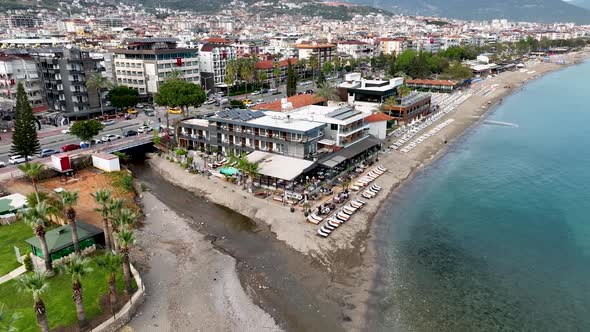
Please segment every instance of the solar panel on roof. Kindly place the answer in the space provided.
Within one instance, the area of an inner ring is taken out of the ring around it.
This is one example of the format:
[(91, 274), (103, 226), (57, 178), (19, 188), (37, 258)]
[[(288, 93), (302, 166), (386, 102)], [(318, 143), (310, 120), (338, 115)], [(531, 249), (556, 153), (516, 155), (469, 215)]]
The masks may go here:
[(344, 107), (335, 110), (327, 114), (327, 116), (340, 120), (344, 120), (351, 117), (352, 117), (362, 113), (361, 112), (352, 108), (348, 107)]

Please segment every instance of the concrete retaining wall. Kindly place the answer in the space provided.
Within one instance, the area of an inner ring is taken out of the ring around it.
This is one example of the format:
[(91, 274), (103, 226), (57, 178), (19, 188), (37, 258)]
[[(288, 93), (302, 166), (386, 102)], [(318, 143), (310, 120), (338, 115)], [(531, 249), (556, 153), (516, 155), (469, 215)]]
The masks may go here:
[(90, 331), (94, 332), (113, 332), (117, 331), (129, 322), (145, 299), (145, 287), (139, 274), (132, 264), (131, 267), (131, 271), (137, 285), (137, 290), (132, 297), (115, 316), (110, 318)]

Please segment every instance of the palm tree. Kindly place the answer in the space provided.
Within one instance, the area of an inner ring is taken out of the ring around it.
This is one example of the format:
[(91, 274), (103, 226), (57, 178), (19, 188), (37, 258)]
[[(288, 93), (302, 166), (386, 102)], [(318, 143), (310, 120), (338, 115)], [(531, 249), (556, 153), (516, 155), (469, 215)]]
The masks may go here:
[(110, 252), (113, 248), (112, 243), (111, 233), (109, 227), (109, 206), (111, 199), (111, 192), (108, 190), (99, 189), (94, 193), (94, 197), (97, 202), (102, 207), (95, 209), (100, 212), (103, 219), (103, 229), (106, 249)]
[(63, 207), (64, 211), (64, 215), (66, 216), (71, 229), (72, 235), (72, 239), (74, 247), (75, 253), (80, 254), (80, 249), (77, 229), (76, 216), (76, 211), (73, 207), (77, 204), (78, 198), (78, 192), (63, 191), (60, 195), (61, 199), (61, 203)]
[(382, 111), (387, 112), (388, 112), (390, 116), (391, 114), (392, 107), (399, 105), (399, 104), (395, 97), (393, 96), (387, 98), (382, 107), (381, 106)]
[(108, 78), (98, 73), (95, 73), (90, 76), (86, 83), (88, 88), (96, 90), (98, 95), (101, 111), (101, 115), (104, 116), (104, 112), (102, 100), (102, 92), (106, 89), (110, 89), (113, 85)]
[(33, 297), (34, 303), (33, 307), (36, 314), (37, 323), (40, 327), (42, 332), (49, 332), (49, 328), (46, 313), (46, 308), (41, 296), (48, 290), (47, 275), (42, 272), (36, 272), (34, 273), (27, 273), (17, 278), (18, 287), (19, 291), (31, 293)]
[(123, 266), (123, 270), (125, 285), (125, 294), (130, 297), (132, 292), (131, 281), (131, 271), (129, 259), (129, 254), (130, 246), (134, 245), (135, 239), (133, 231), (129, 229), (123, 228), (119, 232), (115, 233), (116, 240), (117, 240), (121, 248)]
[(124, 228), (128, 229), (132, 229), (135, 224), (137, 220), (137, 216), (132, 210), (125, 208), (121, 208), (117, 212), (112, 218), (113, 229), (119, 231)]
[(312, 71), (312, 81), (316, 82), (315, 81), (315, 73), (317, 69), (319, 66), (319, 60), (317, 56), (312, 56), (311, 58), (310, 56), (309, 63), (310, 64)]
[(31, 180), (34, 187), (34, 190), (37, 197), (37, 201), (40, 201), (38, 191), (37, 185), (37, 181), (42, 171), (43, 171), (45, 167), (43, 164), (36, 162), (32, 163), (26, 162), (28, 163), (18, 165), (19, 170), (20, 170)]
[(119, 254), (108, 253), (104, 255), (97, 258), (97, 264), (109, 273), (108, 281), (109, 287), (109, 297), (112, 315), (114, 315), (116, 311), (117, 298), (116, 281), (116, 275), (117, 271), (121, 268), (122, 262), (122, 256)]
[(254, 66), (254, 61), (251, 60), (253, 59), (247, 59), (241, 58), (242, 61), (239, 68), (239, 74), (241, 78), (245, 82), (246, 92), (248, 92), (248, 83), (252, 82), (255, 67)]
[(273, 76), (275, 85), (275, 89), (276, 87), (278, 90), (279, 83), (280, 85), (281, 75), (281, 69), (279, 64), (277, 63), (275, 63), (273, 67)]
[(257, 77), (258, 77), (259, 84), (262, 86), (260, 86), (261, 90), (261, 94), (264, 95), (264, 85), (266, 82), (268, 78), (268, 74), (267, 76), (266, 70), (264, 70), (260, 72)]
[(228, 86), (232, 86), (234, 84), (236, 77), (238, 73), (238, 64), (236, 60), (228, 60), (226, 63), (226, 73), (224, 79), (224, 84), (225, 82)]
[(89, 260), (78, 255), (76, 255), (63, 265), (61, 266), (61, 270), (72, 276), (72, 285), (73, 299), (75, 303), (78, 321), (80, 327), (84, 327), (86, 324), (86, 319), (83, 301), (83, 289), (81, 281), (84, 276), (93, 271), (93, 270), (89, 265)]
[(404, 84), (404, 85), (399, 86), (397, 91), (400, 98), (403, 98), (410, 94), (412, 90), (408, 86)]
[(39, 240), (45, 263), (45, 267), (47, 275), (53, 275), (53, 270), (52, 263), (47, 244), (45, 236), (46, 234), (46, 229), (48, 225), (48, 213), (49, 207), (45, 201), (41, 201), (33, 207), (21, 213), (19, 217), (28, 225), (33, 229), (33, 231)]
[(319, 86), (316, 90), (314, 94), (318, 97), (322, 98), (324, 101), (324, 105), (327, 105), (328, 101), (336, 101), (340, 100), (340, 98), (337, 89), (333, 86), (327, 83), (324, 83)]
[(15, 325), (15, 322), (21, 318), (23, 317), (22, 313), (16, 312), (14, 312), (8, 319), (7, 315), (7, 311), (6, 306), (2, 303), (0, 303), (0, 330), (8, 332), (17, 332), (18, 330)]

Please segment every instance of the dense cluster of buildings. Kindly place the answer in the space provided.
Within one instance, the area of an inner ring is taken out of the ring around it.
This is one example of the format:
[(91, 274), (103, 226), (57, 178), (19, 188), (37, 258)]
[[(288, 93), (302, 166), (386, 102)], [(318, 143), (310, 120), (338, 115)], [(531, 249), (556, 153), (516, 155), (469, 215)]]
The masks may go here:
[[(527, 37), (554, 39), (568, 39), (588, 36), (590, 31), (588, 27), (571, 24), (542, 24), (496, 20), (489, 22), (474, 22), (435, 19), (426, 17), (386, 16), (382, 14), (357, 15), (348, 21), (326, 19), (319, 16), (306, 16), (279, 14), (269, 17), (261, 14), (266, 5), (259, 3), (251, 5), (228, 6), (215, 15), (200, 15), (190, 12), (158, 8), (154, 9), (120, 3), (102, 6), (102, 2), (90, 1), (85, 5), (78, 2), (67, 6), (61, 2), (53, 12), (47, 9), (9, 10), (0, 15), (0, 108), (9, 109), (13, 106), (16, 84), (23, 82), (33, 106), (63, 112), (89, 112), (98, 106), (98, 95), (86, 87), (86, 82), (93, 73), (103, 75), (112, 81), (138, 90), (141, 96), (149, 98), (172, 72), (179, 71), (183, 78), (202, 86), (207, 90), (226, 88), (226, 66), (229, 61), (242, 57), (254, 58), (257, 77), (264, 77), (265, 83), (273, 85), (286, 81), (286, 69), (289, 61), (300, 74), (313, 64), (319, 70), (326, 63), (338, 61), (343, 64), (353, 60), (366, 59), (382, 54), (398, 54), (408, 49), (435, 53), (453, 46), (480, 45), (497, 42), (514, 42)], [(432, 84), (413, 82), (413, 86), (424, 89)], [(298, 8), (296, 3), (286, 3), (282, 5)], [(439, 86), (441, 91), (450, 90), (449, 86)], [(478, 69), (487, 70), (486, 64), (482, 64)], [(358, 98), (373, 98), (359, 95)], [(72, 14), (73, 7), (77, 14)]]

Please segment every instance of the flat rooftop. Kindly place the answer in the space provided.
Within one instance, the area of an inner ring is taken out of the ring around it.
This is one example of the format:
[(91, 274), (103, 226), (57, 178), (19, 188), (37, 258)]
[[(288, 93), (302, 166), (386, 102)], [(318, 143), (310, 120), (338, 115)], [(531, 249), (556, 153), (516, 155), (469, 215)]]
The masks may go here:
[(345, 125), (362, 119), (370, 115), (369, 113), (366, 113), (348, 106), (340, 107), (342, 106), (323, 106), (312, 105), (297, 109), (287, 113), (294, 119), (299, 119), (316, 122)]
[(272, 111), (264, 112), (266, 116), (257, 118), (247, 122), (249, 123), (267, 127), (272, 127), (284, 129), (292, 131), (305, 132), (315, 129), (320, 129), (325, 125), (320, 123), (299, 119), (290, 118), (288, 119), (286, 115), (278, 114)]

